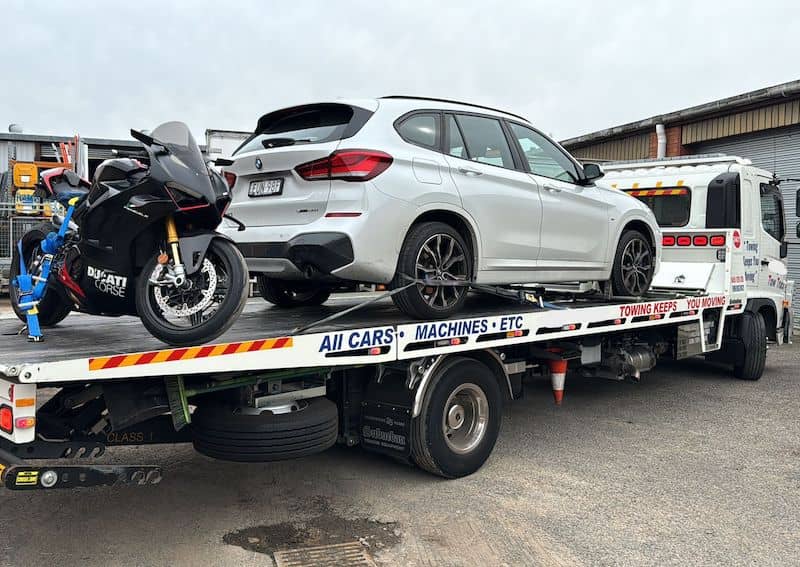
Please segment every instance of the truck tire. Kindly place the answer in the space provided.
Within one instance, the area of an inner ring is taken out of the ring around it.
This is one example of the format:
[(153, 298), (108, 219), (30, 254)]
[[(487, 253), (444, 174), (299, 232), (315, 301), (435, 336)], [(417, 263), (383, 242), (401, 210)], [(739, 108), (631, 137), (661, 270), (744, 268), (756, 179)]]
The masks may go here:
[[(450, 225), (440, 222), (422, 222), (411, 227), (404, 242), (399, 255), (396, 274), (390, 285), (394, 290), (410, 283), (405, 276), (420, 279), (427, 277), (432, 280), (450, 280), (457, 279), (469, 282), (473, 277), (473, 259), (470, 249), (461, 234)], [(404, 313), (415, 319), (440, 319), (449, 317), (460, 310), (467, 296), (468, 287), (414, 285), (392, 296), (393, 302)]]
[(419, 416), (412, 422), (411, 456), (415, 464), (426, 471), (447, 478), (458, 478), (472, 474), (480, 468), (490, 455), (499, 434), (502, 416), (502, 394), (494, 374), (483, 364), (472, 359), (457, 357), (446, 361), (444, 366), (438, 370), (425, 395)]
[[(64, 319), (72, 309), (72, 305), (59, 290), (52, 285), (38, 304), (38, 316), (40, 325), (44, 327), (54, 326)], [(51, 223), (42, 223), (25, 232), (21, 239), (26, 262), (26, 266), (30, 266), (31, 256), (38, 248), (49, 232), (55, 230)], [(18, 318), (23, 322), (27, 322), (27, 312), (19, 307), (19, 293), (17, 289), (12, 283), (19, 273), (19, 252), (15, 242), (12, 252), (12, 258), (9, 273), (9, 293), (11, 306)], [(51, 270), (51, 282), (56, 278)]]
[(192, 415), (193, 443), (195, 449), (200, 453), (216, 459), (243, 462), (267, 462), (302, 457), (324, 451), (336, 443), (338, 432), (338, 409), (336, 404), (326, 398), (314, 398), (304, 402), (299, 410), (289, 413), (274, 414), (268, 411), (257, 414), (245, 414), (232, 407), (220, 406), (199, 406)]
[(279, 307), (286, 308), (321, 305), (327, 301), (330, 295), (330, 291), (310, 283), (296, 283), (269, 278), (263, 274), (258, 274), (256, 280), (261, 297), (266, 301)]
[(767, 346), (766, 327), (762, 314), (758, 312), (744, 311), (740, 317), (740, 336), (744, 349), (744, 355), (741, 364), (734, 364), (734, 376), (739, 379), (755, 381), (760, 379), (765, 368)]
[(632, 297), (638, 297), (644, 295), (650, 287), (654, 275), (655, 265), (655, 255), (648, 239), (640, 232), (636, 230), (627, 230), (621, 235), (616, 251), (611, 276), (612, 289), (615, 296)]

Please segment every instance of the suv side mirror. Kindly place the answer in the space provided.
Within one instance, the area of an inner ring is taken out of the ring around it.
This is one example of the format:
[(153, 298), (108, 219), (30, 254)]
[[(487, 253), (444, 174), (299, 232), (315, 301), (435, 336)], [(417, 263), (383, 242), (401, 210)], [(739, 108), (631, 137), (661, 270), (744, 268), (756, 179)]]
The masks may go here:
[(584, 177), (586, 181), (593, 181), (602, 178), (604, 175), (604, 173), (598, 164), (592, 163), (587, 163), (583, 165)]

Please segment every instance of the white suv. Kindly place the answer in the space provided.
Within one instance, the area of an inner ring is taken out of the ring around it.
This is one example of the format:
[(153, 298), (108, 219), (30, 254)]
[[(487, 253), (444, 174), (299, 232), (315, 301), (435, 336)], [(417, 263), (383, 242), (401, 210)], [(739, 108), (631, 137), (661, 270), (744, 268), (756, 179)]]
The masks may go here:
[(278, 110), (260, 117), (254, 134), (238, 148), (225, 172), (234, 197), (228, 214), (243, 224), (226, 221), (223, 227), (243, 253), (265, 299), (282, 307), (324, 303), (331, 289), (345, 282), (379, 283), (399, 287), (414, 279), (421, 282), (393, 296), (398, 308), (416, 318), (443, 318), (455, 313), (464, 302), (467, 287), (435, 284), (444, 280), (496, 284), (611, 281), (615, 295), (639, 296), (648, 289), (660, 256), (661, 236), (652, 211), (637, 199), (617, 190), (594, 185), (602, 173), (595, 163), (582, 166), (558, 145), (519, 116), (485, 107), (436, 99), (394, 96), (377, 99), (309, 104)]

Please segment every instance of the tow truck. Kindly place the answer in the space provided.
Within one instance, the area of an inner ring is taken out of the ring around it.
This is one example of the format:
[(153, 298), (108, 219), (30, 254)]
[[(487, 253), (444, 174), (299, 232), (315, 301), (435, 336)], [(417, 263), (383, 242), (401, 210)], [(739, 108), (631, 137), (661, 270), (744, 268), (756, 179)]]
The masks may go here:
[(792, 282), (786, 280), (783, 207), (775, 178), (740, 158), (706, 156), (670, 160), (606, 165), (607, 183), (648, 201), (664, 226), (662, 268), (644, 297), (613, 297), (598, 284), (553, 287), (517, 286), (489, 295), (486, 288), (472, 294), (462, 317), (440, 321), (405, 320), (383, 295), (341, 295), (322, 307), (283, 310), (252, 302), (219, 344), (165, 349), (132, 318), (105, 319), (76, 314), (48, 332), (46, 343), (29, 343), (17, 335), (21, 325), (17, 320), (0, 323), (0, 480), (8, 490), (25, 490), (156, 483), (163, 477), (158, 465), (109, 465), (97, 460), (107, 449), (123, 445), (190, 443), (203, 455), (232, 461), (259, 462), (306, 456), (340, 443), (387, 455), (449, 479), (475, 473), (488, 458), (499, 435), (503, 405), (521, 397), (531, 380), (551, 379), (557, 404), (563, 397), (566, 379), (638, 380), (660, 360), (700, 357), (728, 365), (738, 379), (759, 380), (764, 372), (768, 341), (778, 345), (790, 340)]

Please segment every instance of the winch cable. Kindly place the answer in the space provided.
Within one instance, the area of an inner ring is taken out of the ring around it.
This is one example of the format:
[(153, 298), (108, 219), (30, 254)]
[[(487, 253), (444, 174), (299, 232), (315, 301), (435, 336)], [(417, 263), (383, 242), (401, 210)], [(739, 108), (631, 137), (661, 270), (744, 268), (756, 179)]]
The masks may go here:
[(409, 282), (404, 286), (388, 291), (317, 321), (294, 329), (292, 334), (301, 334), (313, 328), (330, 323), (360, 309), (401, 292), (415, 285), (421, 285), (427, 287), (467, 287), (473, 290), (507, 299), (528, 305), (532, 305), (540, 309), (551, 309), (560, 310), (565, 308), (552, 303), (544, 301), (542, 296), (526, 289), (512, 289), (469, 282), (461, 280), (420, 280), (404, 274), (400, 274), (403, 279)]

